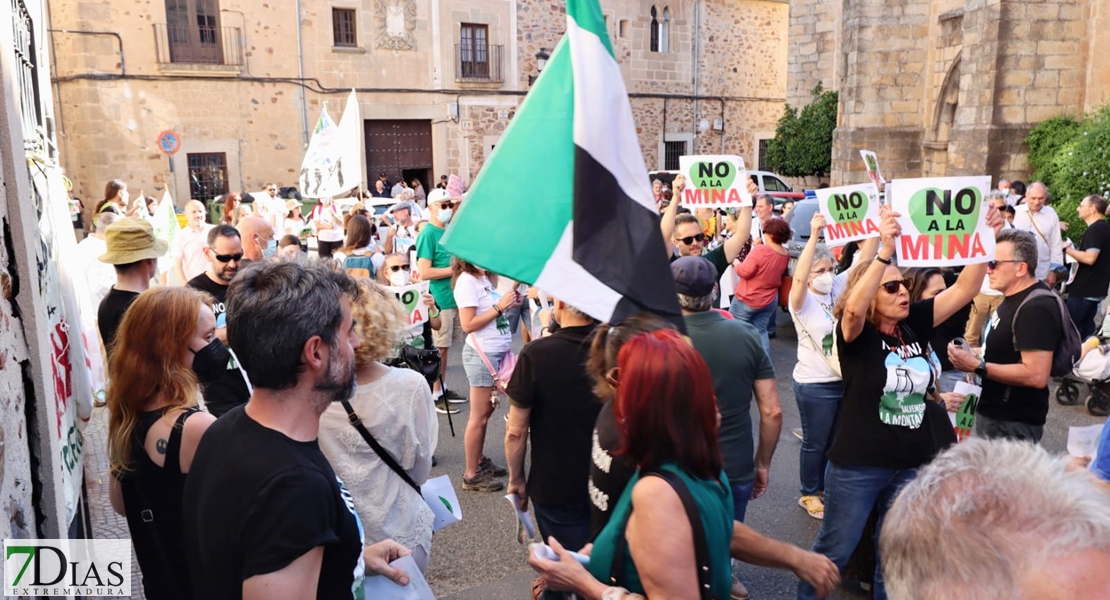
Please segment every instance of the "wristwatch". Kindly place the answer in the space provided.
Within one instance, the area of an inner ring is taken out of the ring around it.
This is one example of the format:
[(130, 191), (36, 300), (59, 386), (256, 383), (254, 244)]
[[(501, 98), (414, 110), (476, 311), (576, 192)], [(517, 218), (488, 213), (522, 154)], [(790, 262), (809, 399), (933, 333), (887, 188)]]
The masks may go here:
[(876, 256), (875, 260), (886, 265), (892, 265), (892, 260), (893, 259), (889, 258), (884, 259), (883, 257), (876, 255)]
[(985, 358), (981, 358), (979, 365), (975, 368), (974, 373), (977, 376), (983, 379), (985, 379), (987, 375), (986, 362)]

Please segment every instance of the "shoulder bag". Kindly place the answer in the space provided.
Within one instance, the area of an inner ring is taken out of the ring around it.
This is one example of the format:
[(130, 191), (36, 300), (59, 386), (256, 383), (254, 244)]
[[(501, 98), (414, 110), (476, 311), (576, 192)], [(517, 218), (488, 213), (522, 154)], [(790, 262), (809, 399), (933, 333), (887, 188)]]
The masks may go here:
[(364, 425), (348, 400), (344, 400), (342, 404), (348, 416), (348, 420), (355, 428), (384, 463), (388, 466), (396, 473), (410, 486), (418, 493), (422, 495), (420, 487), (398, 463), (390, 453), (380, 445)]
[[(708, 545), (698, 508), (687, 486), (677, 474), (664, 469), (656, 469), (643, 472), (644, 476), (651, 475), (658, 476), (668, 483), (680, 497), (692, 529), (699, 591), (700, 600), (719, 600), (712, 592), (712, 575)], [(623, 529), (627, 527), (627, 521), (623, 524), (621, 533), (616, 540), (610, 572), (609, 586), (618, 586), (623, 576), (627, 550), (627, 541)]]
[(496, 369), (481, 348), (476, 334), (468, 337), (474, 341), (474, 346), (483, 362), (493, 377), (495, 388), (502, 394), (508, 395), (507, 388), (518, 360), (518, 356), (510, 350), (503, 355), (500, 365)]

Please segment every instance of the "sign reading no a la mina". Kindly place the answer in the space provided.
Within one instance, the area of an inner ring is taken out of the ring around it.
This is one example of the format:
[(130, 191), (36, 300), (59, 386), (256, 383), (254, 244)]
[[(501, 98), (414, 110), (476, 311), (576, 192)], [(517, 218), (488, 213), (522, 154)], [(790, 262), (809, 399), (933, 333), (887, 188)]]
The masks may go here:
[(681, 201), (688, 208), (718, 208), (752, 206), (752, 197), (747, 188), (748, 177), (744, 162), (742, 157), (731, 155), (680, 156), (680, 171), (686, 176), (686, 184)]
[(827, 245), (831, 247), (843, 245), (850, 242), (879, 236), (880, 206), (878, 188), (874, 183), (816, 190), (819, 208), (826, 220), (824, 235)]
[(901, 267), (929, 266), (953, 266), (984, 263), (994, 256), (995, 238), (993, 229), (986, 222), (987, 207), (983, 204), (990, 187), (990, 176), (967, 177), (896, 179), (888, 185), (893, 210), (900, 214), (899, 221), (902, 231), (895, 250)]

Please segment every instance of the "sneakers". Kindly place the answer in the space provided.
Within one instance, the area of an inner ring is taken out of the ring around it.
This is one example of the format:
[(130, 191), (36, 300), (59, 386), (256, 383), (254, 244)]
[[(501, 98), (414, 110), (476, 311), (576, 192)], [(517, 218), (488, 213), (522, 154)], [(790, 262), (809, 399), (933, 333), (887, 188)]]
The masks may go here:
[(453, 404), (460, 404), (469, 402), (468, 398), (464, 397), (449, 389), (446, 389), (443, 393), (443, 397), (449, 402)]
[(449, 405), (446, 400), (441, 399), (435, 400), (435, 409), (437, 413), (442, 414), (456, 414), (460, 412), (459, 409)]
[(492, 474), (480, 468), (473, 478), (468, 478), (464, 475), (462, 479), (462, 489), (466, 491), (491, 492), (496, 492), (503, 489), (503, 483), (493, 478)]
[(733, 600), (748, 600), (750, 594), (746, 587), (734, 576), (732, 579), (731, 591), (730, 595)]
[(791, 431), (792, 435), (798, 439), (799, 440), (803, 440), (803, 433), (802, 429), (798, 428), (792, 428)]
[(494, 477), (502, 477), (507, 476), (508, 472), (505, 468), (494, 463), (488, 457), (483, 456), (479, 463), (478, 471), (488, 473)]
[(802, 496), (799, 500), (799, 506), (805, 509), (810, 516), (819, 520), (823, 520), (824, 512), (824, 507), (822, 499), (817, 496)]

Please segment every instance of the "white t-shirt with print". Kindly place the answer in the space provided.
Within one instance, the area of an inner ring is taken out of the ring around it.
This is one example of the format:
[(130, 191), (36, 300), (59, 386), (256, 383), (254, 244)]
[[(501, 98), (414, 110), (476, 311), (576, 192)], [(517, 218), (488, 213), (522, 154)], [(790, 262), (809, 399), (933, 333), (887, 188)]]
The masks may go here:
[(832, 315), (833, 306), (846, 286), (847, 272), (834, 277), (832, 290), (826, 295), (817, 294), (809, 288), (800, 311), (790, 311), (796, 327), (798, 338), (798, 360), (793, 372), (793, 379), (799, 383), (822, 383), (840, 381), (841, 377), (830, 366), (830, 361), (835, 360), (833, 353), (835, 344), (834, 333), (835, 322)]
[[(482, 314), (492, 309), (502, 296), (492, 285), (488, 278), (484, 275), (479, 278), (464, 272), (457, 277), (454, 289), (454, 297), (459, 308), (470, 307), (476, 308), (476, 314)], [(511, 348), (512, 339), (507, 319), (501, 315), (480, 329), (469, 334), (465, 343), (476, 349), (474, 342), (476, 337), (482, 351), (488, 355), (506, 352)]]

